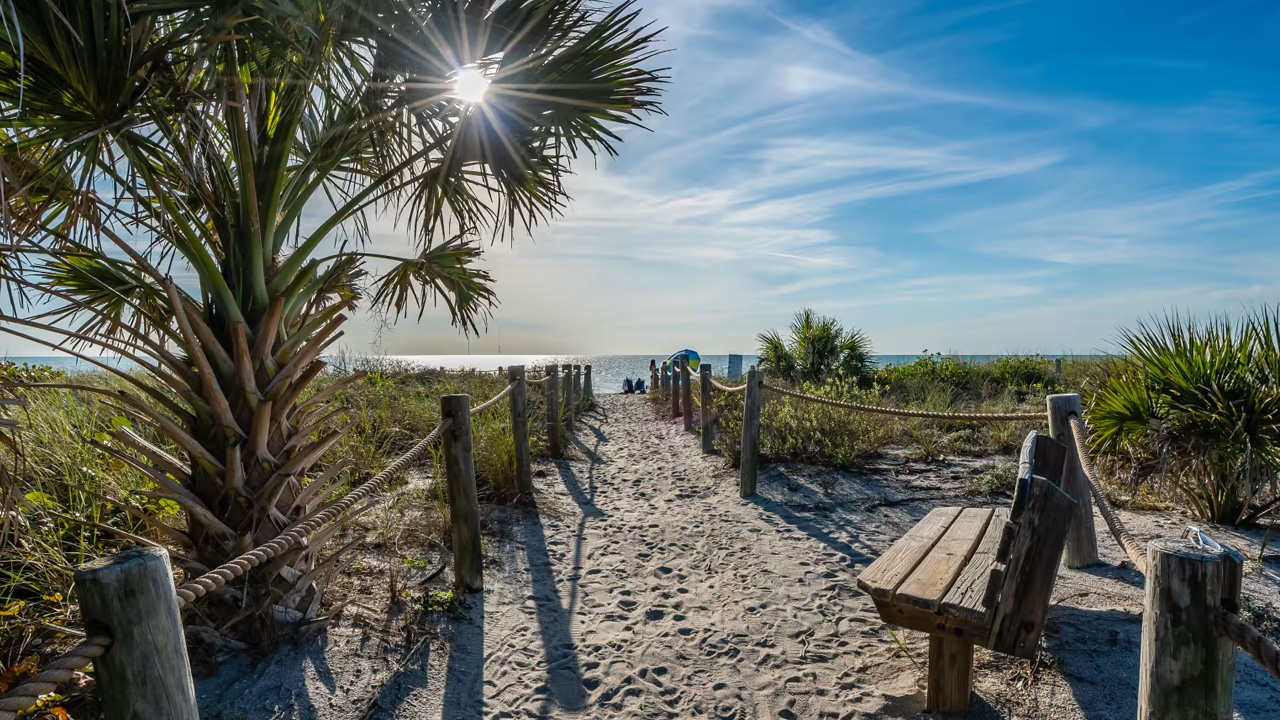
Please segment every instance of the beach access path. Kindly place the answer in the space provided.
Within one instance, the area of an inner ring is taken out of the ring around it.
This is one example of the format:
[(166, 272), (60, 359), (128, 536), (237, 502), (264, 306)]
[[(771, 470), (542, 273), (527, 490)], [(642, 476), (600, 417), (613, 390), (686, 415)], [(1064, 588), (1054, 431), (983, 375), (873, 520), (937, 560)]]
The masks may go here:
[[(1008, 499), (962, 498), (964, 480), (989, 468), (997, 459), (921, 463), (891, 456), (859, 474), (788, 465), (767, 465), (756, 499), (739, 499), (736, 473), (721, 456), (701, 454), (698, 438), (657, 415), (645, 397), (608, 395), (584, 419), (572, 440), (571, 458), (536, 464), (537, 509), (491, 508), (486, 518), (486, 591), (468, 596), (396, 667), (361, 665), (340, 654), (374, 654), (368, 641), (337, 627), (314, 646), (280, 654), (264, 668), (205, 686), (222, 697), (227, 717), (316, 718), (679, 718), (923, 718), (926, 635), (887, 627), (855, 584), (856, 574), (934, 506), (1004, 504)], [(1100, 542), (1104, 565), (1083, 571), (1060, 570), (1040, 661), (1030, 663), (979, 650), (975, 658), (973, 718), (1130, 718), (1135, 716), (1143, 582), (1112, 543)], [(1278, 684), (1243, 654), (1237, 674), (1237, 718), (1263, 718), (1280, 702)], [(1182, 519), (1150, 513), (1125, 513), (1140, 541), (1176, 532)], [(1246, 590), (1268, 591), (1266, 575), (1246, 579)], [(288, 664), (288, 680), (273, 677)]]

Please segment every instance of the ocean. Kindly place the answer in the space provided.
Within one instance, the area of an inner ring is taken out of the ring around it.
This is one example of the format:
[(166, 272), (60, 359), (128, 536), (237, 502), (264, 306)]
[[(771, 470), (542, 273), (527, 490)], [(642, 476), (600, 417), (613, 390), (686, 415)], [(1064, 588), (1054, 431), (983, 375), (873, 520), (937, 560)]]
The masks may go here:
[[(621, 388), (625, 378), (643, 378), (648, 381), (649, 360), (655, 360), (660, 364), (670, 353), (654, 355), (399, 355), (387, 356), (393, 359), (421, 366), (454, 369), (496, 370), (514, 364), (522, 364), (531, 369), (551, 364), (561, 365), (566, 363), (592, 365), (594, 389), (598, 392), (607, 392)], [(10, 362), (46, 365), (70, 372), (96, 370), (95, 366), (82, 360), (66, 356), (5, 357)], [(874, 355), (877, 364), (887, 366), (911, 363), (927, 355), (885, 355)], [(729, 355), (708, 355), (701, 355), (703, 362), (710, 363), (717, 374), (725, 372)], [(948, 357), (967, 362), (987, 362), (1005, 355), (955, 355)], [(133, 364), (119, 357), (104, 357), (99, 360), (123, 370), (132, 369)], [(743, 370), (756, 363), (757, 355), (743, 354)]]

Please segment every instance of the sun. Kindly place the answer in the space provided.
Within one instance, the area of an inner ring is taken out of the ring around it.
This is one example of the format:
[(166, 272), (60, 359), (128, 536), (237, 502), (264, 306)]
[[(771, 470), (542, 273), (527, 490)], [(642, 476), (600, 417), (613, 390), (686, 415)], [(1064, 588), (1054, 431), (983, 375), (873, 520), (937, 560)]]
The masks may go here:
[(478, 103), (483, 101), (491, 82), (480, 69), (475, 67), (465, 67), (457, 71), (453, 81), (454, 88), (453, 96), (466, 103)]

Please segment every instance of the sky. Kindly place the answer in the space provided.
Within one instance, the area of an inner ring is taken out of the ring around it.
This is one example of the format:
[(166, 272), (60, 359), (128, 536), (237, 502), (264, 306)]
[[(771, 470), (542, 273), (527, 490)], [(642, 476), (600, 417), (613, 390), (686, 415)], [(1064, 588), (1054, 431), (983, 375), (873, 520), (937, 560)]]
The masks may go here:
[[(707, 353), (754, 352), (757, 332), (786, 325), (795, 310), (808, 306), (867, 332), (877, 353), (1086, 353), (1111, 350), (1117, 329), (1161, 312), (1231, 313), (1280, 299), (1280, 42), (1280, 6), (1268, 1), (917, 2), (910, 0), (639, 0), (646, 18), (666, 28), (658, 64), (670, 66), (663, 117), (650, 118), (648, 130), (627, 129), (618, 159), (580, 159), (567, 188), (573, 199), (563, 217), (512, 243), (489, 246), (484, 265), (493, 274), (501, 303), (482, 336), (466, 338), (449, 325), (443, 309), (391, 326), (361, 314), (346, 327), (349, 350), (398, 354), (509, 353), (651, 353), (691, 347)], [(406, 248), (403, 231), (375, 220), (375, 250)]]

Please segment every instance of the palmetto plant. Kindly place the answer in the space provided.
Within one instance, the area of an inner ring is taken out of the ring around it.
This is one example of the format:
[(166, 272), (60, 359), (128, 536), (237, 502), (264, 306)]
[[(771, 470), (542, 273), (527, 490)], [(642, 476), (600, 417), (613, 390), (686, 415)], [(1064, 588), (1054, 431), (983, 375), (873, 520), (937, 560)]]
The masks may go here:
[[(349, 312), (363, 305), (396, 318), (440, 301), (463, 331), (475, 330), (495, 301), (489, 275), (477, 267), (482, 233), (504, 238), (556, 215), (566, 198), (561, 181), (578, 153), (614, 153), (620, 128), (656, 111), (662, 76), (648, 66), (657, 37), (628, 2), (608, 7), (580, 0), (31, 0), (11, 4), (0, 28), (0, 148), (5, 240), (0, 271), (12, 308), (0, 321), (15, 336), (62, 347), (122, 377), (133, 389), (112, 394), (131, 425), (122, 424), (101, 449), (151, 477), (159, 493), (184, 508), (186, 526), (160, 530), (188, 547), (192, 559), (209, 567), (266, 540), (314, 510), (340, 478), (310, 472), (345, 431), (344, 411), (333, 400), (342, 382), (307, 396)], [(413, 249), (401, 256), (368, 246), (371, 214), (384, 212), (406, 231)], [(93, 356), (105, 351), (133, 362), (142, 372), (124, 374)], [(264, 589), (283, 562), (257, 574)], [(303, 574), (314, 558), (287, 556)], [(279, 599), (280, 588), (254, 600)]]
[(820, 384), (833, 379), (853, 381), (868, 374), (873, 366), (870, 341), (862, 331), (854, 328), (846, 329), (834, 318), (817, 314), (807, 307), (796, 313), (791, 324), (789, 337), (785, 339), (774, 329), (759, 335), (759, 359), (762, 369), (791, 382)]
[(1172, 315), (1122, 332), (1120, 344), (1125, 356), (1096, 392), (1089, 414), (1096, 444), (1104, 450), (1157, 457), (1166, 477), (1180, 490), (1198, 516), (1217, 522), (1236, 523), (1253, 521), (1280, 508), (1275, 482), (1280, 466), (1280, 316), (1268, 308), (1237, 322), (1221, 317), (1201, 322)]

